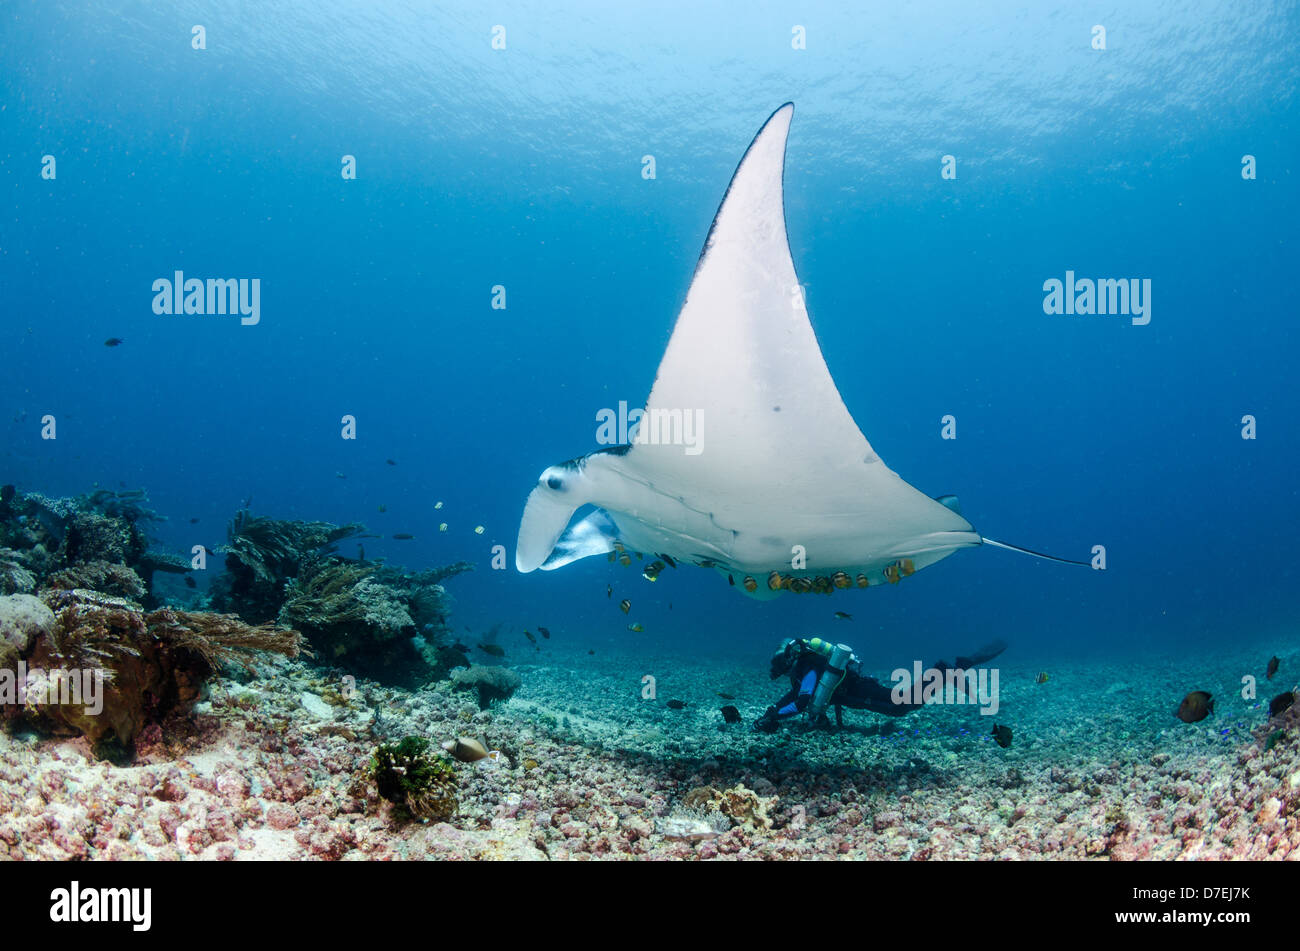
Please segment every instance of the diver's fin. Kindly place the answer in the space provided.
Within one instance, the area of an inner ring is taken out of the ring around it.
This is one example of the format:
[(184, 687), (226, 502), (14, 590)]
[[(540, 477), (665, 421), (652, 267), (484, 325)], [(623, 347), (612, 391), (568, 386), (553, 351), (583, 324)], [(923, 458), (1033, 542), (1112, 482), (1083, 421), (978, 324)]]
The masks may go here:
[(960, 656), (956, 658), (955, 667), (964, 670), (968, 670), (995, 658), (1005, 651), (1008, 646), (1006, 642), (999, 639), (982, 647), (969, 657)]
[(997, 541), (986, 537), (982, 537), (982, 542), (989, 545), (1051, 561), (1085, 567), (1091, 567), (1090, 562), (1077, 561), (1043, 553)]
[(552, 570), (592, 555), (604, 554), (613, 550), (617, 539), (617, 527), (603, 510), (598, 509), (566, 530), (555, 543), (549, 556), (540, 566), (542, 570)]

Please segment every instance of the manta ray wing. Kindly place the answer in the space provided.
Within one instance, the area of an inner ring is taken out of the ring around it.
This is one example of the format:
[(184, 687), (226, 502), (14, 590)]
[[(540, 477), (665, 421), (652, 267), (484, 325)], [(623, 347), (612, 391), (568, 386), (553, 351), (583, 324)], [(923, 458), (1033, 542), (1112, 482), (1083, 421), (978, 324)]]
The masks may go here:
[[(713, 222), (650, 395), (640, 435), (655, 439), (654, 424), (659, 420), (659, 441), (640, 444), (632, 451), (641, 466), (669, 478), (734, 494), (739, 479), (748, 492), (778, 493), (805, 480), (808, 472), (877, 458), (838, 394), (812, 329), (788, 245), (783, 200), (783, 165), (793, 105), (785, 104), (768, 119), (741, 160)], [(678, 415), (698, 419), (702, 434), (699, 454), (688, 455), (663, 432)]]
[[(962, 547), (981, 544), (981, 538), (959, 513), (909, 486), (880, 460), (844, 405), (813, 332), (788, 245), (783, 202), (783, 166), (793, 106), (788, 102), (771, 115), (742, 158), (716, 215), (658, 373), (633, 445), (595, 453), (546, 470), (529, 498), (521, 524), (515, 563), (520, 571), (554, 567), (620, 546), (753, 575), (774, 571), (823, 576), (836, 571), (874, 573), (872, 584), (888, 579), (887, 566), (907, 558), (912, 569), (923, 567)], [(600, 509), (564, 531), (575, 511), (588, 503)]]

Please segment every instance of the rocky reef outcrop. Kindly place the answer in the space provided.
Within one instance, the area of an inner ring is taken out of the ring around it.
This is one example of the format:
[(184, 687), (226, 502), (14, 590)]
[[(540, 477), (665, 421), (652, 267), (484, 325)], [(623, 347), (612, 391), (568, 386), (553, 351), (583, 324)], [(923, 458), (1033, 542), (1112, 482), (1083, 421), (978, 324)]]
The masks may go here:
[(167, 520), (146, 507), (147, 497), (143, 490), (116, 491), (101, 489), (76, 497), (50, 498), (38, 493), (21, 493), (9, 484), (0, 489), (0, 594), (32, 593), (44, 588), (89, 589), (123, 597), (138, 598), (147, 606), (157, 606), (153, 585), (155, 572), (185, 573), (190, 569), (186, 559), (156, 549), (148, 532), (149, 524)]
[(468, 667), (455, 669), (450, 673), (454, 690), (473, 691), (480, 709), (487, 710), (494, 702), (507, 700), (518, 689), (522, 682), (519, 674), (505, 667), (473, 664)]
[(104, 756), (128, 760), (132, 744), (146, 725), (188, 710), (197, 699), (206, 680), (233, 662), (250, 668), (259, 653), (270, 652), (296, 658), (303, 647), (300, 633), (267, 625), (251, 626), (232, 616), (163, 609), (149, 612), (133, 601), (83, 589), (46, 589), (41, 599), (21, 593), (0, 598), (0, 709), (5, 717), (54, 734), (83, 734)]
[(214, 605), (254, 621), (274, 621), (302, 632), (320, 661), (390, 684), (417, 686), (447, 672), (444, 653), (451, 640), (447, 625), (451, 599), (440, 582), (473, 566), (463, 562), (421, 572), (408, 572), (381, 562), (344, 558), (337, 553), (338, 542), (364, 533), (364, 525), (290, 521), (253, 516), (245, 509), (229, 525), (224, 575), (214, 587)]

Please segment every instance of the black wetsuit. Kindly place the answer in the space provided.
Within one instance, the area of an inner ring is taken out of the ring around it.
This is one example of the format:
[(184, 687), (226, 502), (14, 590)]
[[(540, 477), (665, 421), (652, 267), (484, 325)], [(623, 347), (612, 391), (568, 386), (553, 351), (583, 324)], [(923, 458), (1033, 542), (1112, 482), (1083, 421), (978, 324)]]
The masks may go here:
[[(901, 716), (916, 708), (918, 704), (894, 702), (892, 688), (863, 673), (859, 661), (852, 660), (846, 665), (844, 677), (832, 696), (831, 704), (836, 708), (836, 722), (842, 725), (842, 708), (863, 709), (891, 716)], [(814, 651), (807, 650), (802, 652), (789, 674), (791, 689), (775, 703), (775, 716), (779, 721), (803, 713), (812, 699), (818, 680), (827, 667), (827, 657)]]
[[(860, 662), (855, 657), (846, 664), (844, 677), (832, 695), (830, 703), (835, 709), (837, 726), (842, 726), (842, 708), (866, 710), (890, 716), (903, 716), (924, 705), (907, 699), (895, 700), (893, 688), (864, 673)], [(757, 729), (772, 730), (780, 721), (802, 714), (811, 701), (819, 678), (828, 666), (828, 657), (809, 648), (800, 652), (788, 673), (792, 688), (754, 724)], [(982, 649), (972, 658), (958, 657), (956, 666), (965, 669), (987, 661), (1001, 653), (1006, 646), (999, 642)], [(942, 660), (932, 666), (940, 671), (951, 666)]]

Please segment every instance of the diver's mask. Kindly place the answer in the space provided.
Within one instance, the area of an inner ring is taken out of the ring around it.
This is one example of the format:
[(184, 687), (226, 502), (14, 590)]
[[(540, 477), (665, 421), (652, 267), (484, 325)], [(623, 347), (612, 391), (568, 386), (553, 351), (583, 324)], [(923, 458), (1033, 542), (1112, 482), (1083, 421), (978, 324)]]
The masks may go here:
[(780, 646), (771, 658), (770, 671), (770, 678), (774, 680), (788, 674), (793, 667), (798, 653), (797, 640), (790, 638), (783, 640)]

